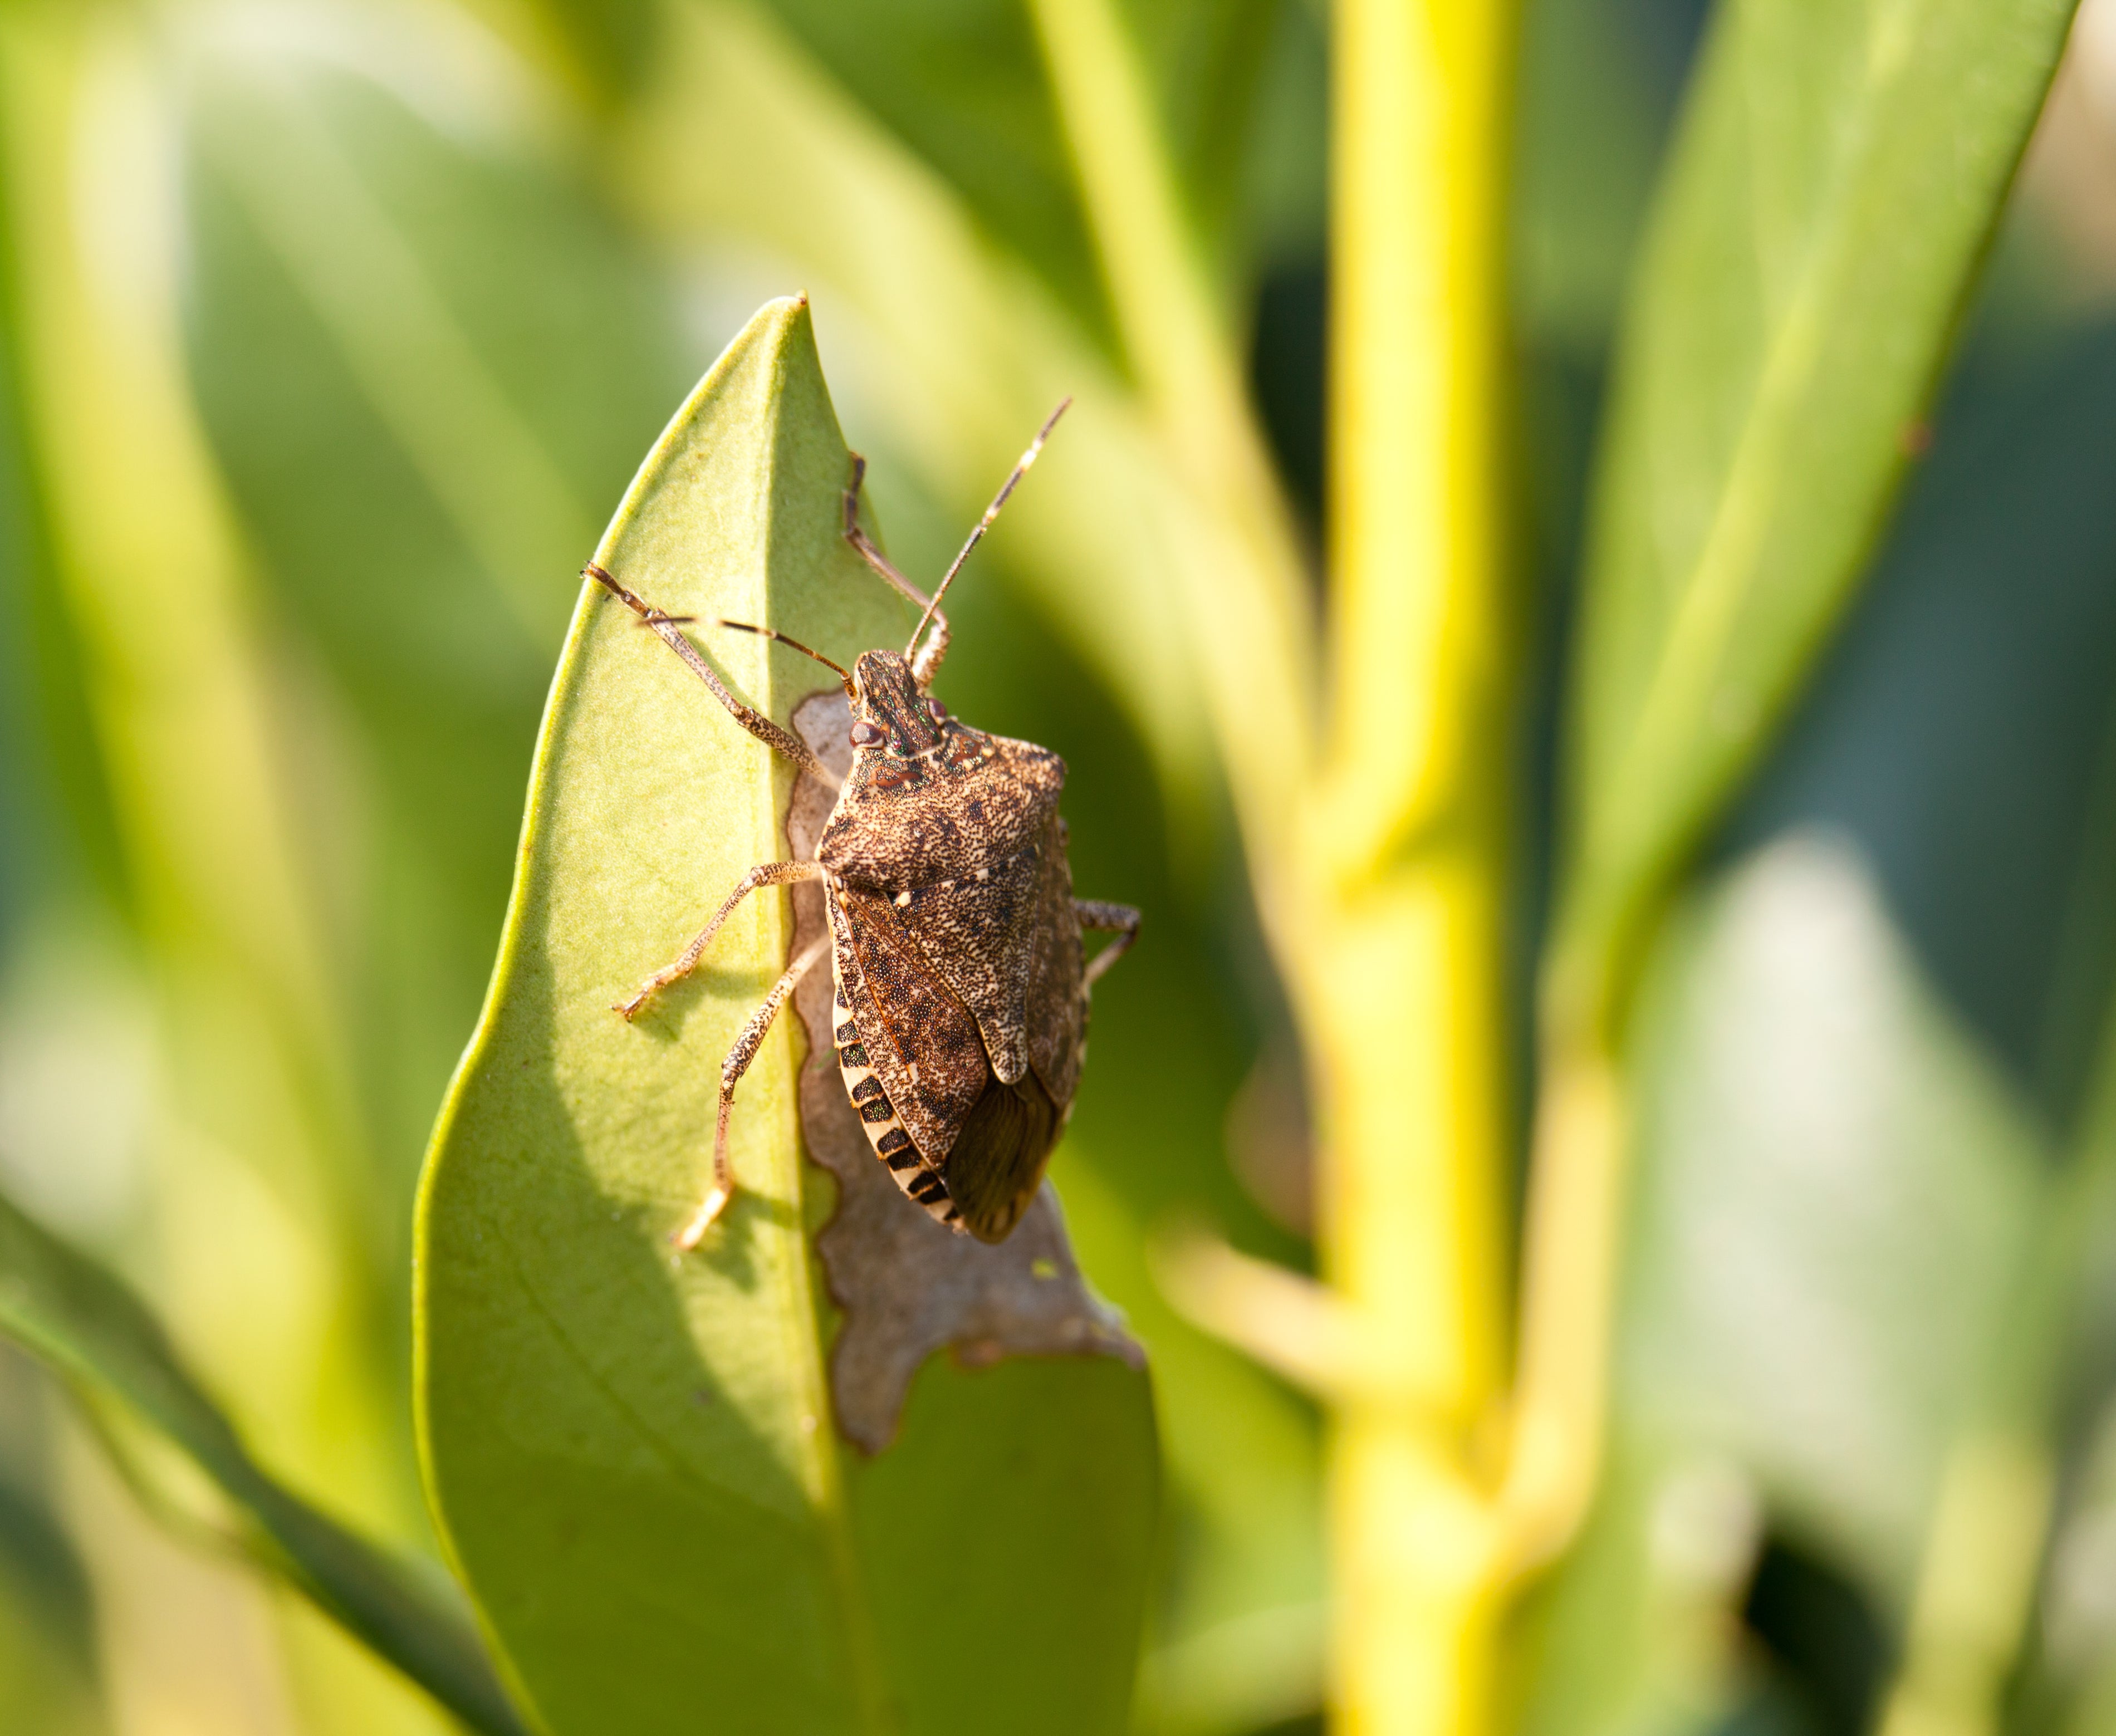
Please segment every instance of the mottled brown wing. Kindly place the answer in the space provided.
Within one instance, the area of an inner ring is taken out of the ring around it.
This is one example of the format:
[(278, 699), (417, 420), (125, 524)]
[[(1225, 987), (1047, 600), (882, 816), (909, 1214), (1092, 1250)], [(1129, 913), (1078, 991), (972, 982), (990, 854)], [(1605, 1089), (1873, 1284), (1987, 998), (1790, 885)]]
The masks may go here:
[(997, 1243), (1011, 1233), (1034, 1196), (1061, 1123), (1061, 1114), (1040, 1082), (1032, 1075), (1012, 1084), (991, 1077), (941, 1165), (941, 1175), (962, 1226), (981, 1241)]
[(975, 1017), (993, 1072), (1009, 1084), (1021, 1078), (1031, 1065), (1027, 1008), (1037, 938), (1036, 925), (1047, 837), (986, 871), (987, 878), (948, 881), (908, 889), (894, 901), (907, 934)]
[(830, 889), (830, 900), (840, 975), (871, 1063), (904, 1124), (928, 1163), (936, 1164), (950, 1150), (991, 1076), (975, 1020), (903, 929), (895, 907), (879, 894), (841, 886)]
[(1068, 1112), (1081, 1068), (1087, 1003), (1083, 987), (1083, 952), (1061, 825), (1053, 813), (1033, 857), (1032, 897), (1022, 923), (1028, 944), (1022, 982), (1024, 1029), (1032, 1071), (1013, 1082), (995, 1076), (966, 1120), (942, 1164), (942, 1178), (963, 1226), (981, 1240), (997, 1242), (1010, 1233), (1034, 1196)]
[(1088, 1003), (1083, 985), (1083, 953), (1062, 825), (1054, 814), (1049, 823), (1039, 857), (1031, 959), (1024, 1012), (1031, 1063), (1063, 1120), (1069, 1113), (1083, 1063)]

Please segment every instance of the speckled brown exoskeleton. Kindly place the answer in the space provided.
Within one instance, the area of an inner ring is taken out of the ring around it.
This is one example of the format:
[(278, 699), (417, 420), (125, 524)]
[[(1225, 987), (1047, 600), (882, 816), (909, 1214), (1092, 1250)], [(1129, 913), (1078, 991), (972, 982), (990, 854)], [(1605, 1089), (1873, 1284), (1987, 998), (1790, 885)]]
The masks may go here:
[[(585, 570), (674, 649), (743, 728), (840, 791), (813, 860), (766, 862), (750, 870), (682, 955), (614, 1008), (629, 1020), (654, 993), (691, 973), (739, 900), (764, 887), (821, 881), (829, 932), (792, 961), (743, 1030), (722, 1065), (711, 1190), (675, 1241), (694, 1248), (735, 1192), (727, 1140), (734, 1089), (795, 985), (829, 946), (835, 985), (835, 1048), (844, 1082), (874, 1150), (904, 1192), (949, 1229), (996, 1243), (1011, 1233), (1034, 1195), (1074, 1095), (1083, 1056), (1090, 986), (1136, 939), (1140, 915), (1129, 907), (1074, 898), (1059, 801), (1066, 768), (1048, 749), (979, 732), (951, 716), (928, 691), (951, 636), (941, 598), (1037, 456), (1065, 405), (1061, 404), (1031, 444), (929, 599), (888, 562), (858, 523), (861, 458), (844, 497), (844, 535), (870, 567), (924, 612), (904, 651), (866, 650), (849, 671), (781, 632), (729, 621), (716, 624), (771, 637), (834, 669), (851, 701), (852, 772), (842, 784), (795, 736), (736, 699), (680, 630), (682, 624), (592, 564)], [(1112, 931), (1115, 939), (1089, 962), (1082, 940), (1083, 930)]]

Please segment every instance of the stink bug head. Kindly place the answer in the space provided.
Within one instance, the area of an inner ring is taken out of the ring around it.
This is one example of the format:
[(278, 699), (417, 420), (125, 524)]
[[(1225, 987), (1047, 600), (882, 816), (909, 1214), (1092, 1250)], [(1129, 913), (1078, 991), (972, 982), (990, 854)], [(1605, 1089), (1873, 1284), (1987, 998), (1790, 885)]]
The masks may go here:
[(941, 742), (941, 716), (937, 705), (922, 693), (910, 665), (902, 655), (876, 649), (862, 653), (854, 665), (853, 743), (856, 751), (884, 750), (899, 758), (910, 758), (929, 751)]

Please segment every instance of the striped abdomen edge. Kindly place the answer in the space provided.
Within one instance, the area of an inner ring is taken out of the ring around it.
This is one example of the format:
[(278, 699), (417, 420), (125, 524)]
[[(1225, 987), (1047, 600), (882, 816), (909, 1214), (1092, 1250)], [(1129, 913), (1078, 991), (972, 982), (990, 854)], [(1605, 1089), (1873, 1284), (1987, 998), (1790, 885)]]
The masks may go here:
[(923, 1164), (913, 1138), (902, 1125), (880, 1078), (868, 1060), (841, 984), (836, 987), (834, 1038), (843, 1081), (869, 1142), (902, 1192), (937, 1221), (958, 1233), (964, 1233), (956, 1207), (941, 1175)]

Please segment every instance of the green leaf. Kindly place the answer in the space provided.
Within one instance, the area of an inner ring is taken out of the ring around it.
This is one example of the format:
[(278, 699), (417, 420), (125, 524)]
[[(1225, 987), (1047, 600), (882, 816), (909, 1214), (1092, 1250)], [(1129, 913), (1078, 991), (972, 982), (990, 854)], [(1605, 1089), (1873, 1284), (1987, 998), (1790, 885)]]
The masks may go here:
[(296, 1495), (256, 1465), (227, 1418), (182, 1364), (155, 1320), (119, 1281), (0, 1197), (0, 1329), (95, 1399), (108, 1403), (174, 1446), (226, 1495), (236, 1509), (243, 1545), (478, 1731), (514, 1736), (521, 1729), (499, 1687), (467, 1614), (440, 1574), (376, 1546)]
[(1564, 913), (1555, 988), (1565, 1016), (1599, 1018), (1622, 997), (1651, 914), (1694, 843), (1766, 742), (1863, 569), (2002, 200), (2063, 42), (2072, 0), (1736, 0), (1718, 17), (1659, 202), (1627, 319), (1591, 540), (1576, 706), (1576, 861)]
[(1639, 1004), (1640, 1159), (1612, 1405), (1612, 1471), (1585, 1537), (1545, 1594), (1533, 1731), (1695, 1727), (1737, 1686), (1741, 1662), (1727, 1640), (1767, 1525), (1847, 1573), (1891, 1621), (1909, 1615), (1952, 1456), (1985, 1403), (1994, 1368), (2038, 1360), (2040, 1348), (2006, 1339), (2048, 1201), (2046, 1153), (2020, 1096), (1924, 977), (1860, 859), (1840, 843), (1798, 832), (1765, 847), (1668, 927)]
[[(696, 1255), (669, 1245), (706, 1186), (720, 1058), (787, 959), (790, 925), (781, 896), (752, 898), (729, 921), (705, 969), (628, 1026), (609, 1007), (683, 944), (749, 865), (782, 857), (790, 776), (629, 613), (593, 588), (584, 590), (540, 740), (516, 889), (488, 1008), (444, 1111), (423, 1188), (419, 1236), (419, 1404), (430, 1491), (455, 1557), (539, 1717), (554, 1732), (733, 1730), (1116, 1730), (1124, 1725), (1152, 1530), (1155, 1445), (1143, 1375), (1106, 1357), (1011, 1362), (976, 1373), (935, 1362), (918, 1378), (896, 1444), (864, 1463), (838, 1443), (825, 1381), (826, 1310), (808, 1233), (830, 1210), (800, 1155), (790, 1019), (775, 1029), (741, 1084), (732, 1129), (740, 1193)], [(721, 357), (651, 452), (600, 549), (598, 563), (672, 614), (781, 627), (841, 661), (908, 636), (911, 612), (853, 556), (839, 533), (850, 464), (821, 379), (805, 302), (768, 305)], [(782, 647), (699, 626), (691, 634), (734, 690), (783, 721), (820, 681), (816, 666)]]
[(43, 1369), (13, 1343), (0, 1344), (0, 1729), (38, 1732), (38, 1736), (110, 1736), (99, 1694), (99, 1587), (62, 1516), (60, 1503), (67, 1491), (48, 1440), (56, 1394)]

